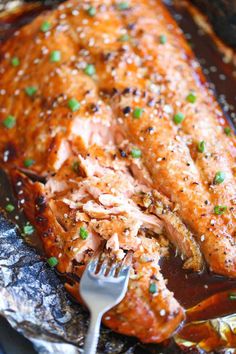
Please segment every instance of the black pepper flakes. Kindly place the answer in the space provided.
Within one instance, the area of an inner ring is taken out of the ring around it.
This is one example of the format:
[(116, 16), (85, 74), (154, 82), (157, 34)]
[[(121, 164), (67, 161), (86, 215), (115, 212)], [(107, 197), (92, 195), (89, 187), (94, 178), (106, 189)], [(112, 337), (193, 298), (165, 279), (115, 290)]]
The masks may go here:
[(131, 111), (131, 107), (127, 106), (123, 108), (123, 113), (125, 114), (129, 114)]
[(119, 149), (119, 150), (121, 157), (125, 158), (126, 156), (127, 158), (127, 155), (125, 151), (121, 149)]
[(99, 111), (99, 106), (96, 104), (91, 104), (90, 107), (91, 112), (95, 113)]
[(35, 200), (36, 205), (41, 206), (45, 204), (46, 204), (46, 199), (44, 195), (39, 195), (41, 196), (38, 196)]
[(130, 94), (132, 91), (132, 89), (128, 87), (123, 90), (122, 94)]
[(116, 95), (119, 91), (115, 88), (113, 88), (112, 91), (112, 96)]
[(127, 29), (130, 30), (131, 30), (135, 29), (136, 25), (135, 23), (131, 23), (127, 25)]
[(154, 131), (154, 128), (152, 127), (148, 127), (147, 129), (147, 133), (148, 132), (150, 133)]
[(105, 61), (109, 61), (112, 57), (112, 55), (109, 51), (107, 54), (106, 52), (103, 56), (103, 58)]
[(136, 89), (133, 91), (133, 95), (136, 96), (140, 96), (141, 94), (140, 90)]
[(42, 196), (38, 196), (35, 200), (35, 202), (37, 209), (41, 212), (43, 212), (45, 210), (46, 206), (46, 200), (45, 196), (41, 195)]

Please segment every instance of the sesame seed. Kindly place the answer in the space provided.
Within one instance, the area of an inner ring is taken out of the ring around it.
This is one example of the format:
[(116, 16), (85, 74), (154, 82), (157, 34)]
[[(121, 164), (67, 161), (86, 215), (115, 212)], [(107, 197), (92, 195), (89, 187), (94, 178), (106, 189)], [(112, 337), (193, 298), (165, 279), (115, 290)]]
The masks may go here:
[(75, 16), (79, 15), (79, 11), (75, 9), (72, 11), (72, 15)]
[(202, 243), (205, 239), (205, 235), (201, 235), (200, 239)]
[(220, 74), (219, 77), (219, 79), (223, 81), (224, 80), (226, 80), (226, 76), (224, 74)]
[(7, 150), (5, 151), (4, 152), (3, 157), (3, 161), (6, 162), (8, 161), (9, 156), (10, 152)]
[(163, 310), (160, 310), (160, 316), (165, 316), (166, 314), (166, 313), (165, 309), (161, 309)]

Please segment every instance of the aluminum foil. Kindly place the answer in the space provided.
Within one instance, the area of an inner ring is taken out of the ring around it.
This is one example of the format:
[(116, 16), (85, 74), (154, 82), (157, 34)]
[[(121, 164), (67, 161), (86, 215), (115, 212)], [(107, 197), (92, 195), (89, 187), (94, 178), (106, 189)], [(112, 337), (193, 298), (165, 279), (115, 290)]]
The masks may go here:
[[(55, 354), (59, 353), (76, 354), (81, 352), (80, 348), (83, 346), (83, 339), (87, 329), (88, 323), (88, 316), (86, 311), (79, 305), (70, 301), (64, 289), (61, 281), (54, 271), (50, 269), (42, 258), (34, 249), (27, 245), (20, 235), (16, 227), (5, 219), (4, 214), (0, 214), (0, 314), (4, 316), (13, 327), (33, 342), (39, 353), (51, 353)], [(108, 330), (103, 328), (101, 332), (101, 338), (98, 353), (133, 353), (132, 349), (134, 341), (112, 333)]]

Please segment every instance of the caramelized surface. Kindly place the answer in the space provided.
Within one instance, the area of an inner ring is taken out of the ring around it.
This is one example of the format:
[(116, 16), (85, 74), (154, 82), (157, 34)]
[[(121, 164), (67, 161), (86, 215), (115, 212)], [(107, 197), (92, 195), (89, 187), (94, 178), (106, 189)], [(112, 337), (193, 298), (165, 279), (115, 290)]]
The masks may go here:
[[(126, 9), (116, 2), (80, 4), (71, 0), (48, 14), (40, 16), (13, 36), (1, 49), (0, 118), (2, 123), (0, 130), (0, 147), (2, 154), (2, 165), (6, 170), (21, 169), (47, 178), (46, 187), (39, 183), (32, 184), (23, 174), (13, 171), (15, 184), (24, 183), (17, 189), (20, 202), (31, 221), (41, 233), (47, 254), (59, 257), (59, 271), (72, 272), (79, 276), (96, 246), (94, 241), (108, 237), (107, 228), (100, 232), (91, 221), (105, 218), (118, 239), (120, 249), (126, 251), (131, 247), (134, 252), (134, 267), (136, 274), (143, 273), (140, 279), (131, 281), (126, 300), (104, 319), (106, 324), (119, 332), (137, 336), (143, 341), (162, 341), (171, 335), (183, 318), (183, 310), (167, 289), (157, 264), (164, 246), (153, 237), (164, 233), (179, 251), (191, 269), (201, 270), (204, 257), (211, 271), (232, 277), (236, 276), (235, 229), (235, 188), (234, 165), (235, 158), (234, 137), (225, 135), (223, 128), (222, 112), (207, 86), (200, 70), (178, 28), (161, 3), (140, 1), (130, 1)], [(96, 186), (101, 194), (109, 194), (113, 199), (101, 212), (101, 199), (90, 190), (89, 195), (97, 209), (85, 208), (90, 200), (84, 199), (78, 205), (73, 193), (80, 193), (83, 187), (95, 182), (90, 178), (100, 179), (102, 183)], [(114, 213), (114, 197), (123, 197), (129, 205), (135, 206), (136, 222), (141, 217), (141, 225), (135, 234), (132, 210), (119, 211), (118, 223), (114, 223), (114, 216), (103, 216)], [(74, 246), (73, 237), (82, 225), (87, 225), (90, 232), (89, 240), (78, 240), (79, 258), (67, 248)], [(122, 230), (120, 214), (130, 221), (130, 229), (134, 238), (132, 246)], [(109, 175), (113, 176), (121, 173), (121, 180), (112, 188), (109, 184), (106, 191), (102, 184)], [(145, 208), (136, 200), (140, 193), (151, 195), (151, 204)], [(150, 295), (149, 287), (155, 275), (160, 283), (156, 296)], [(80, 104), (80, 109), (73, 113), (68, 106), (68, 101), (75, 97)], [(143, 263), (138, 260), (143, 252), (146, 256), (153, 253), (152, 246), (156, 249), (154, 259)], [(11, 128), (5, 127), (4, 123), (9, 114), (15, 118), (16, 124)], [(143, 232), (151, 232), (150, 246), (143, 247)], [(219, 184), (214, 183), (216, 172), (224, 172), (226, 178)], [(226, 211), (221, 215), (215, 215), (214, 206), (226, 206)], [(185, 117), (180, 124), (174, 124), (174, 116), (181, 112)], [(54, 62), (50, 59), (53, 51), (59, 51), (59, 61)], [(46, 20), (52, 27), (44, 33), (40, 28)], [(71, 167), (74, 161), (79, 164), (78, 178)], [(15, 68), (11, 63), (12, 57), (18, 57), (20, 65)], [(205, 141), (205, 150), (201, 153), (197, 147), (201, 141)], [(36, 92), (30, 96), (24, 90), (35, 86)], [(135, 185), (134, 190), (122, 184), (126, 180)], [(93, 17), (88, 12), (91, 5), (97, 10)], [(45, 198), (45, 207), (39, 206), (39, 198)], [(85, 219), (76, 219), (73, 208)], [(189, 102), (188, 95), (194, 92), (194, 102)], [(30, 158), (34, 161), (28, 169), (25, 165)], [(88, 75), (88, 65), (92, 65), (93, 75)], [(139, 157), (134, 157), (133, 148), (138, 150)], [(160, 193), (156, 199), (153, 193), (154, 189)], [(169, 212), (172, 219), (167, 218)]]

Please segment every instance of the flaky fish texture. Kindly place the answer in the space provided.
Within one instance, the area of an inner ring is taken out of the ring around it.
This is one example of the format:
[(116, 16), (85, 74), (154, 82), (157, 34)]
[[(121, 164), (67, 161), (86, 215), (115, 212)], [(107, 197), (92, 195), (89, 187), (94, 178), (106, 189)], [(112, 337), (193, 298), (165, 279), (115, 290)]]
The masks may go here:
[(48, 257), (57, 257), (57, 269), (70, 279), (65, 287), (80, 301), (77, 282), (85, 266), (101, 243), (105, 241), (107, 249), (118, 259), (123, 259), (128, 251), (134, 254), (128, 292), (124, 300), (102, 318), (105, 324), (117, 332), (137, 336), (142, 342), (161, 342), (172, 335), (184, 319), (184, 310), (174, 297), (162, 275), (159, 263), (161, 257), (167, 257), (169, 248), (175, 248), (184, 261), (184, 268), (200, 272), (205, 265), (214, 273), (236, 278), (235, 209), (236, 198), (235, 169), (235, 139), (225, 125), (222, 112), (206, 83), (199, 66), (175, 22), (160, 1), (145, 0), (131, 0), (127, 2), (104, 0), (78, 2), (69, 0), (54, 10), (41, 15), (18, 31), (0, 48), (0, 143), (1, 165), (11, 176), (20, 205), (41, 237)]

